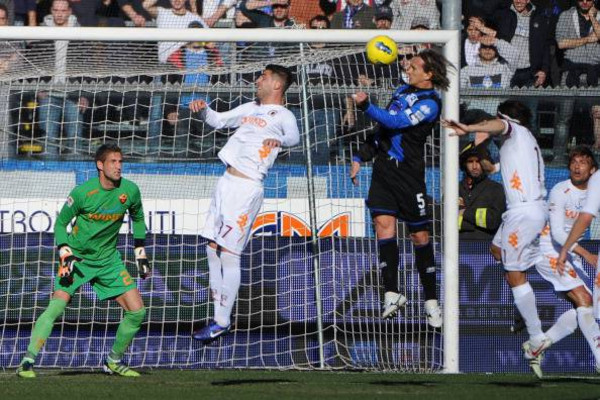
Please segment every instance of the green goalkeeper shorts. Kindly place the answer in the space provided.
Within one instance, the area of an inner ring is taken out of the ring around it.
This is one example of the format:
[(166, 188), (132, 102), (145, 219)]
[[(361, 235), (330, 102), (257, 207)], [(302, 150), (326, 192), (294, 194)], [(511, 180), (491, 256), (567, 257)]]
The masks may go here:
[(89, 281), (93, 289), (100, 300), (110, 299), (119, 296), (124, 293), (137, 287), (135, 282), (127, 270), (122, 260), (119, 252), (116, 250), (113, 256), (101, 262), (88, 263), (84, 260), (75, 263), (74, 270), (70, 277), (62, 278), (56, 276), (55, 281), (55, 291), (60, 290), (65, 292), (72, 296), (83, 285)]

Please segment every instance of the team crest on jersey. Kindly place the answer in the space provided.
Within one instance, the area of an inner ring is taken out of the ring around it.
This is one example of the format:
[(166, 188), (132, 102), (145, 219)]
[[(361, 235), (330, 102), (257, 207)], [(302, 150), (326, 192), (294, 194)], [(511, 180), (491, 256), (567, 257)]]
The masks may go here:
[(413, 105), (414, 103), (418, 101), (418, 97), (416, 94), (412, 93), (405, 97), (405, 101), (407, 102), (409, 107)]
[(66, 200), (67, 205), (71, 208), (74, 203), (74, 199), (70, 196), (68, 196)]
[(119, 196), (119, 200), (123, 205), (127, 200), (127, 195), (123, 193)]

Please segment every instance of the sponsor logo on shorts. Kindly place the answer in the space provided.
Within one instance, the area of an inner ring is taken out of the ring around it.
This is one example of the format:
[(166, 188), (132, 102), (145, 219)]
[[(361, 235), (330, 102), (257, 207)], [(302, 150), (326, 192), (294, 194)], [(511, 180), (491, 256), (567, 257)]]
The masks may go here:
[(242, 214), (238, 217), (237, 223), (241, 232), (243, 233), (245, 228), (248, 223), (248, 214), (246, 213)]
[(517, 172), (518, 171), (515, 171), (510, 181), (511, 187), (512, 188), (521, 192), (523, 192), (523, 189), (521, 180)]
[(517, 232), (512, 232), (509, 236), (508, 242), (512, 247), (516, 249), (517, 248), (519, 243), (518, 236)]

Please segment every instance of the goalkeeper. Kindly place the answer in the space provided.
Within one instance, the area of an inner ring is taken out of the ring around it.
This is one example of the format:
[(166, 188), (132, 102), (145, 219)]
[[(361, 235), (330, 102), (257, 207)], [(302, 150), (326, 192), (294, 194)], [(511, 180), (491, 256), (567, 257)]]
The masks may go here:
[[(100, 300), (115, 299), (124, 310), (124, 317), (119, 325), (113, 346), (104, 363), (104, 372), (127, 377), (139, 377), (138, 373), (127, 367), (122, 361), (123, 354), (140, 328), (146, 313), (142, 299), (134, 281), (127, 270), (116, 247), (118, 234), (127, 211), (133, 223), (135, 256), (140, 276), (145, 279), (150, 272), (144, 246), (146, 230), (140, 190), (134, 183), (121, 177), (123, 158), (121, 150), (116, 144), (104, 144), (96, 150), (95, 161), (99, 176), (91, 179), (73, 189), (68, 197), (55, 223), (54, 232), (60, 260), (58, 273), (56, 277), (54, 294), (47, 308), (36, 321), (26, 354), (17, 370), (17, 376), (33, 379), (36, 375), (33, 369), (36, 357), (49, 336), (56, 320), (63, 312), (77, 289), (89, 281)], [(67, 225), (75, 218), (71, 234), (67, 233)]]

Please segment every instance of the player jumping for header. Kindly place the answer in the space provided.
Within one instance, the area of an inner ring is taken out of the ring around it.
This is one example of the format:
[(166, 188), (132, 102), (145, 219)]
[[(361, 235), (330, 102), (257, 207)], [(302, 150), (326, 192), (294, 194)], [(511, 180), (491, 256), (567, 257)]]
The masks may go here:
[(294, 114), (284, 107), (284, 94), (293, 79), (289, 68), (271, 64), (267, 65), (261, 76), (256, 80), (257, 100), (239, 106), (227, 112), (219, 113), (209, 108), (204, 100), (197, 100), (190, 103), (190, 110), (214, 128), (238, 128), (217, 156), (226, 166), (226, 172), (219, 180), (214, 191), (206, 222), (201, 235), (210, 241), (206, 248), (209, 267), (209, 281), (215, 314), (209, 324), (193, 333), (193, 338), (208, 344), (231, 330), (231, 313), (239, 290), (241, 278), (240, 258), (249, 238), (251, 228), (263, 202), (263, 181), (274, 162), (282, 146), (295, 146), (299, 141), (299, 132)]

